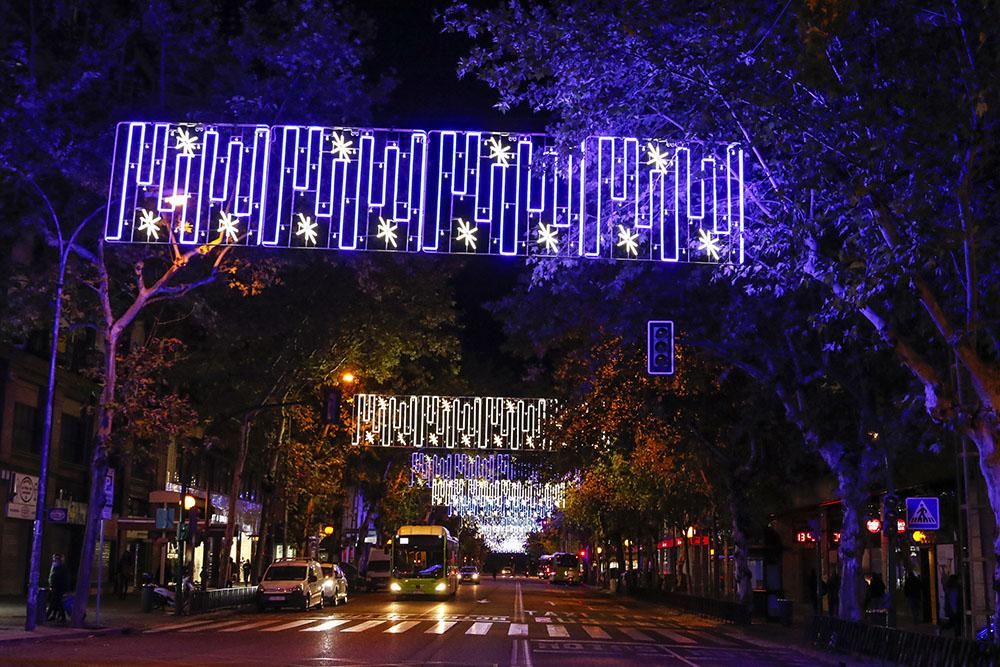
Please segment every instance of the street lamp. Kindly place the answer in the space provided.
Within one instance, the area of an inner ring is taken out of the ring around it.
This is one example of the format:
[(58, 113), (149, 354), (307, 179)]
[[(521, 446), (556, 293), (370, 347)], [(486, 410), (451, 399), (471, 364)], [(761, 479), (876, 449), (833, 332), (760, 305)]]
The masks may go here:
[(193, 495), (188, 494), (183, 497), (183, 506), (186, 511), (190, 511), (197, 504), (197, 500)]
[(349, 372), (345, 372), (341, 377), (341, 381), (347, 384), (352, 384), (356, 381), (356, 377), (353, 373)]

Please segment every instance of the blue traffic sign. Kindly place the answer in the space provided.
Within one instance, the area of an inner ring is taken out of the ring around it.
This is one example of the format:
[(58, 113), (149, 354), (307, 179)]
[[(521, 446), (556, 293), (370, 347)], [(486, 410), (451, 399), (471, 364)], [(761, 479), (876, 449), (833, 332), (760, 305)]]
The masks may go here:
[(940, 524), (939, 497), (909, 497), (905, 499), (906, 505), (907, 527), (912, 530), (939, 530)]

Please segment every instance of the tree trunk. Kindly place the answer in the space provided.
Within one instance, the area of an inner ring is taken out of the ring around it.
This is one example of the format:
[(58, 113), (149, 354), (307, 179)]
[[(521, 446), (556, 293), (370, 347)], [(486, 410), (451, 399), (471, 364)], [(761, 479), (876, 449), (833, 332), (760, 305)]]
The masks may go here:
[(243, 484), (243, 474), (248, 453), (251, 419), (249, 415), (244, 415), (241, 421), (239, 449), (233, 472), (233, 476), (229, 499), (227, 521), (220, 552), (221, 564), (217, 585), (225, 588), (232, 579), (230, 554), (235, 533), (236, 518), (239, 494)]
[(839, 617), (844, 619), (858, 621), (862, 620), (862, 610), (865, 593), (865, 584), (862, 567), (862, 556), (864, 551), (862, 522), (864, 507), (864, 495), (858, 483), (857, 476), (849, 471), (838, 474), (839, 488), (843, 510), (843, 519), (838, 552), (841, 569), (841, 588), (839, 598)]
[[(991, 418), (982, 418), (982, 422), (971, 435), (980, 455), (980, 468), (986, 483), (985, 484), (996, 526), (993, 547), (994, 568), (993, 573), (993, 601), (994, 619), (1000, 619), (1000, 456), (998, 456), (996, 425)], [(993, 641), (1000, 644), (1000, 633), (993, 633)]]
[(98, 411), (98, 430), (90, 467), (90, 489), (83, 543), (81, 548), (77, 574), (77, 579), (71, 617), (72, 624), (76, 627), (82, 627), (89, 599), (92, 566), (95, 547), (102, 525), (102, 513), (105, 502), (104, 491), (104, 483), (109, 465), (110, 442), (115, 411), (114, 402), (117, 374), (117, 333), (113, 330), (107, 330), (105, 336), (104, 385), (102, 389)]
[(752, 574), (748, 562), (749, 551), (746, 528), (749, 523), (749, 519), (746, 513), (747, 504), (741, 493), (733, 490), (728, 493), (732, 526), (732, 537), (734, 552), (734, 584), (736, 600), (743, 605), (749, 606), (752, 601)]

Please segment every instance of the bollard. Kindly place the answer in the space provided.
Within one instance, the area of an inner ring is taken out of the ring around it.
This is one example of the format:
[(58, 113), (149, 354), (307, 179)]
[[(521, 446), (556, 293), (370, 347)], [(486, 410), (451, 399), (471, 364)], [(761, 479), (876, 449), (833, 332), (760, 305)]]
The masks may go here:
[(141, 600), (141, 611), (145, 613), (149, 613), (153, 611), (154, 591), (154, 584), (146, 584), (142, 585)]

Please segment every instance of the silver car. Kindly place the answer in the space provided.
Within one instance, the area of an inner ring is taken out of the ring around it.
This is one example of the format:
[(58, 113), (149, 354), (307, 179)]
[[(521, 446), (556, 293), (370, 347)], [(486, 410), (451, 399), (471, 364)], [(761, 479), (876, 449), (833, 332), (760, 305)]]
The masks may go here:
[(338, 564), (326, 563), (321, 566), (323, 574), (323, 597), (324, 605), (331, 606), (335, 606), (348, 601), (348, 583), (345, 574)]

